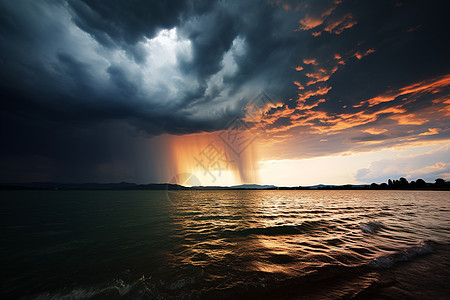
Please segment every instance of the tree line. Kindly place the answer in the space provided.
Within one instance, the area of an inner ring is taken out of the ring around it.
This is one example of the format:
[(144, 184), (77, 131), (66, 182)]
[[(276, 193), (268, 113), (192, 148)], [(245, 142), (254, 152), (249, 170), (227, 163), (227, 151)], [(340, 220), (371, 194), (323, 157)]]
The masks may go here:
[[(396, 190), (396, 189), (400, 190), (404, 189), (413, 190), (450, 190), (450, 183), (441, 178), (436, 179), (434, 183), (425, 182), (425, 180), (421, 179), (414, 180), (409, 183), (406, 178), (402, 177), (394, 180), (390, 179), (385, 183), (377, 184), (378, 183), (373, 183), (369, 185), (350, 185), (350, 184), (339, 186), (323, 186), (317, 187), (317, 189), (330, 190), (350, 190), (354, 189), (361, 190)], [(295, 189), (304, 189), (299, 187)]]
[(434, 183), (428, 183), (421, 179), (414, 180), (409, 183), (406, 178), (402, 177), (397, 180), (393, 180), (389, 179), (386, 183), (376, 184), (378, 183), (373, 183), (370, 185), (371, 189), (450, 189), (450, 182), (446, 182), (443, 178), (437, 178)]

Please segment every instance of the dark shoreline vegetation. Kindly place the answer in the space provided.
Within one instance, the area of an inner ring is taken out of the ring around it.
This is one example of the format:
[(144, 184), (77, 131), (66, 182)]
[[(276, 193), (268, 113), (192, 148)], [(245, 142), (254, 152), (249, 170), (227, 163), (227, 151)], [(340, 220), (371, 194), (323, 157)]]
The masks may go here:
[(326, 185), (283, 187), (279, 187), (271, 185), (258, 185), (254, 184), (230, 186), (201, 186), (187, 187), (182, 185), (165, 183), (157, 184), (138, 184), (125, 182), (117, 183), (87, 183), (81, 184), (61, 183), (45, 182), (23, 183), (8, 183), (0, 184), (0, 190), (450, 190), (450, 182), (440, 178), (436, 179), (434, 183), (428, 183), (421, 179), (409, 182), (403, 176), (397, 180), (393, 180), (389, 179), (387, 183), (364, 185)]

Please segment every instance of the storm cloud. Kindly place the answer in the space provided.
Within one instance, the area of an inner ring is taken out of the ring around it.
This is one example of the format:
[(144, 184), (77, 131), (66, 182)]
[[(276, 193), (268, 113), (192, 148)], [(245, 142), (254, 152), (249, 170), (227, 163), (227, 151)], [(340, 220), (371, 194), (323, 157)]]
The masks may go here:
[[(405, 2), (383, 1), (364, 3), (357, 1), (179, 1), (12, 1), (0, 0), (0, 35), (1, 155), (1, 181), (43, 180), (77, 181), (124, 180), (143, 182), (161, 180), (161, 150), (158, 146), (165, 134), (177, 135), (222, 130), (235, 118), (245, 116), (245, 106), (263, 91), (279, 106), (268, 112), (259, 125), (274, 139), (278, 131), (287, 131), (291, 136), (292, 151), (284, 152), (291, 157), (306, 157), (320, 148), (324, 154), (361, 147), (361, 142), (380, 140), (390, 142), (412, 134), (386, 125), (390, 131), (378, 134), (360, 132), (375, 126), (402, 122), (392, 118), (394, 106), (412, 119), (435, 101), (440, 109), (445, 109), (444, 98), (448, 96), (448, 81), (431, 91), (406, 100), (410, 94), (396, 95), (394, 99), (371, 106), (369, 100), (418, 83), (438, 80), (450, 73), (449, 48), (446, 38), (445, 1), (409, 1)], [(371, 122), (352, 122), (349, 127), (334, 129), (354, 132), (330, 146), (307, 136), (319, 131), (324, 135), (320, 140), (332, 141), (333, 137), (325, 137), (336, 119), (347, 120), (343, 115), (360, 116), (363, 110)], [(434, 139), (448, 136), (448, 118), (444, 110), (432, 123), (410, 129), (417, 135), (439, 127), (423, 138)], [(300, 153), (293, 150), (306, 139), (311, 143)], [(312, 119), (306, 112), (328, 117)]]

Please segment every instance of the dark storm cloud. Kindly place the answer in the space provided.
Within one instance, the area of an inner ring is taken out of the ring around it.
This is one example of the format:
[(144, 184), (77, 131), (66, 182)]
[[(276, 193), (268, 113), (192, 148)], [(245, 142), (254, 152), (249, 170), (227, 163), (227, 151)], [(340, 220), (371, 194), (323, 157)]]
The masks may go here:
[[(350, 11), (357, 22), (355, 26), (339, 35), (323, 34), (312, 41), (310, 45), (310, 53), (320, 61), (329, 61), (334, 52), (344, 56), (350, 56), (357, 51), (361, 52), (370, 49), (375, 49), (374, 53), (362, 59), (358, 59), (354, 56), (348, 59), (346, 65), (333, 75), (328, 82), (333, 88), (328, 95), (333, 99), (338, 99), (348, 105), (373, 97), (390, 88), (399, 88), (408, 84), (447, 74), (450, 70), (450, 61), (447, 54), (450, 49), (449, 43), (441, 38), (447, 27), (445, 13), (446, 5), (445, 1), (433, 1), (429, 2), (415, 1), (406, 1), (400, 6), (396, 6), (394, 1), (375, 1), (371, 2), (351, 1), (343, 1), (333, 13), (344, 15)], [(328, 101), (323, 107), (335, 112), (341, 108), (343, 104), (335, 101)], [(421, 25), (415, 31), (407, 31)]]
[[(441, 38), (446, 31), (445, 2), (441, 1), (426, 2), (408, 1), (400, 5), (392, 1), (361, 2), (357, 1), (339, 1), (312, 12), (306, 12), (300, 23), (299, 30), (310, 34), (303, 56), (303, 61), (298, 64), (296, 80), (299, 96), (288, 102), (286, 106), (271, 110), (266, 120), (262, 121), (262, 127), (269, 129), (274, 136), (290, 137), (284, 146), (296, 150), (283, 152), (287, 155), (279, 158), (300, 158), (376, 149), (426, 140), (444, 140), (448, 138), (448, 106), (450, 62), (447, 54), (450, 50), (449, 43)], [(382, 130), (383, 134), (361, 135), (366, 129), (373, 132), (373, 128)], [(285, 120), (288, 114), (293, 124), (277, 121)], [(279, 149), (274, 149), (274, 153), (281, 153)]]
[(108, 1), (81, 1), (69, 0), (68, 3), (74, 12), (74, 20), (77, 25), (85, 31), (90, 33), (103, 44), (110, 46), (113, 44), (136, 44), (143, 36), (151, 36), (155, 35), (158, 29), (171, 28), (179, 25), (183, 18), (189, 18), (196, 15), (205, 13), (212, 9), (214, 5), (214, 1), (125, 1), (118, 0)]
[[(390, 88), (397, 88), (449, 73), (448, 46), (443, 39), (445, 31), (443, 1), (422, 2), (409, 1), (398, 7), (393, 1), (362, 2), (358, 1), (183, 1), (13, 1), (0, 0), (0, 62), (2, 69), (0, 76), (1, 114), (2, 164), (8, 167), (0, 179), (8, 179), (14, 165), (37, 165), (28, 169), (48, 170), (48, 178), (79, 178), (84, 171), (94, 175), (100, 167), (123, 169), (126, 164), (117, 162), (146, 155), (117, 145), (141, 143), (141, 138), (167, 133), (180, 134), (223, 129), (233, 118), (243, 116), (243, 107), (263, 90), (277, 102), (285, 102), (291, 110), (297, 106), (298, 93), (312, 91), (305, 99), (305, 107), (318, 102), (310, 111), (324, 111), (331, 114), (342, 112), (345, 105), (352, 113), (359, 110), (353, 106), (383, 93)], [(295, 125), (286, 115), (273, 122), (269, 129)], [(411, 112), (418, 111), (430, 101), (424, 97), (408, 106)], [(332, 86), (322, 103), (325, 93), (317, 92), (318, 87)], [(150, 153), (157, 152), (157, 146), (148, 145)], [(339, 54), (345, 64), (339, 64), (334, 54)], [(26, 168), (20, 168), (15, 178), (19, 178)], [(360, 109), (377, 110), (364, 104)], [(103, 145), (123, 149), (111, 151)], [(59, 171), (51, 172), (52, 166), (58, 165)], [(316, 127), (326, 124), (315, 120)], [(304, 70), (295, 71), (301, 64)], [(300, 91), (299, 85), (307, 87)], [(125, 126), (128, 130), (117, 130)]]
[[(2, 37), (9, 42), (2, 49), (2, 59), (8, 72), (3, 74), (2, 79), (9, 84), (1, 86), (9, 103), (23, 98), (39, 107), (58, 106), (63, 119), (77, 119), (84, 124), (86, 118), (77, 114), (82, 109), (87, 117), (96, 116), (98, 120), (121, 118), (134, 120), (133, 124), (142, 124), (142, 129), (153, 135), (165, 132), (179, 133), (221, 129), (231, 118), (242, 114), (239, 105), (224, 105), (232, 99), (242, 104), (258, 94), (261, 89), (268, 86), (277, 91), (295, 91), (287, 79), (295, 52), (301, 48), (294, 39), (293, 26), (297, 21), (297, 17), (291, 17), (290, 26), (286, 26), (286, 18), (273, 11), (273, 7), (255, 4), (185, 2), (165, 4), (158, 2), (135, 2), (131, 4), (121, 1), (108, 2), (102, 1), (92, 2), (70, 1), (66, 4), (47, 1), (42, 3), (20, 2), (17, 6), (2, 2), (2, 11), (6, 19)], [(187, 41), (188, 45), (178, 50), (173, 68), (182, 84), (174, 84), (173, 76), (158, 74), (163, 82), (144, 90), (142, 78), (148, 70), (140, 67), (146, 63), (153, 69), (155, 58), (143, 57), (152, 49), (147, 49), (144, 41), (154, 39), (160, 29), (169, 29), (178, 27), (176, 39), (181, 43)], [(216, 110), (223, 112), (211, 118), (206, 115), (196, 117), (204, 106), (194, 104), (213, 103), (218, 100), (223, 108)], [(236, 41), (241, 41), (241, 54), (229, 53), (232, 60), (224, 63), (224, 55), (231, 51)], [(210, 80), (216, 73), (220, 84), (215, 87)], [(229, 66), (225, 64), (236, 65), (235, 70), (219, 72)], [(240, 93), (246, 82), (253, 90)], [(220, 100), (217, 96), (226, 88), (226, 92)], [(190, 58), (182, 58), (186, 52), (190, 52)], [(273, 72), (271, 67), (275, 64), (279, 65)]]

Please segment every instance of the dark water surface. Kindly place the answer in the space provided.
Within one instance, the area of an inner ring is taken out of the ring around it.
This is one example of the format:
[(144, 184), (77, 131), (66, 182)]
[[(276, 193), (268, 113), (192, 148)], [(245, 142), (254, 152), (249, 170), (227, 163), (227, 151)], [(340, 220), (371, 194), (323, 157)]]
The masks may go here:
[(1, 241), (0, 257), (1, 267), (1, 298), (50, 299), (198, 299), (237, 298), (302, 299), (381, 298), (444, 299), (450, 295), (450, 192), (430, 191), (184, 191), (168, 194), (163, 191), (0, 191)]

